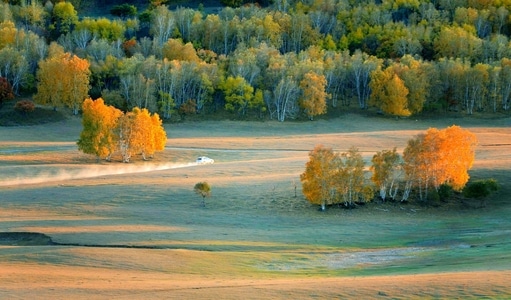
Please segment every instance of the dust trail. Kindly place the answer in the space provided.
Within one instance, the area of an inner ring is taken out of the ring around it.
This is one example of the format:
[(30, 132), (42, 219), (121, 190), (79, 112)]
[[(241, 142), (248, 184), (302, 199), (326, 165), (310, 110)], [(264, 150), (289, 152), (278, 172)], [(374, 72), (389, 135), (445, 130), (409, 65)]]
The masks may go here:
[(50, 182), (99, 177), (116, 175), (140, 173), (165, 170), (189, 167), (198, 165), (195, 163), (188, 163), (152, 164), (121, 166), (88, 166), (71, 169), (67, 167), (59, 166), (26, 166), (9, 168), (9, 170), (0, 170), (3, 178), (0, 177), (0, 186), (10, 186), (36, 184)]

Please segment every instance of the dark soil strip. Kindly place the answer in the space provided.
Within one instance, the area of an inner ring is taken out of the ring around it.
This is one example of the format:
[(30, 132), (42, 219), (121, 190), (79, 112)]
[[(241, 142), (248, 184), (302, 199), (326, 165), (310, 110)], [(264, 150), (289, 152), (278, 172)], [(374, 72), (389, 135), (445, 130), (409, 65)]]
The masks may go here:
[(13, 246), (31, 246), (52, 245), (56, 245), (49, 236), (41, 233), (31, 232), (0, 232), (0, 245)]
[(173, 247), (169, 247), (145, 246), (143, 245), (99, 245), (89, 244), (67, 243), (62, 243), (54, 242), (51, 237), (46, 235), (42, 233), (32, 232), (0, 232), (0, 246), (67, 246), (80, 247), (103, 248), (120, 248), (143, 249), (169, 249)]

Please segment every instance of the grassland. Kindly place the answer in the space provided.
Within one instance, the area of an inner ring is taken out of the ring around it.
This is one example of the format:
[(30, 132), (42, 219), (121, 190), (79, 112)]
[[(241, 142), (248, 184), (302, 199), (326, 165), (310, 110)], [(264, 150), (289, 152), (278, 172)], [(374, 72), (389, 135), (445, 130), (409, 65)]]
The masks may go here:
[[(100, 162), (77, 151), (75, 143), (81, 129), (80, 120), (73, 116), (57, 123), (33, 126), (0, 127), (0, 232), (38, 232), (51, 237), (53, 245), (12, 241), (0, 243), (0, 298), (147, 299), (260, 299), (361, 298), (365, 299), (456, 298), (470, 299), (511, 297), (508, 281), (511, 275), (511, 190), (507, 184), (511, 180), (510, 119), (490, 120), (472, 118), (401, 120), (347, 115), (337, 119), (300, 123), (208, 121), (165, 125), (169, 138), (166, 149), (145, 163), (138, 158), (130, 164)], [(439, 207), (424, 207), (413, 204), (371, 204), (352, 210), (333, 208), (321, 213), (301, 196), (299, 179), (310, 149), (320, 143), (340, 151), (356, 145), (368, 160), (378, 150), (396, 147), (401, 151), (409, 138), (430, 127), (442, 128), (454, 124), (473, 130), (479, 140), (474, 168), (471, 173), (473, 178), (496, 178), (503, 187), (479, 209), (479, 202), (450, 201)], [(193, 184), (204, 180), (210, 182), (213, 194), (203, 209), (200, 205), (201, 198), (193, 193)], [(206, 155), (216, 159), (213, 165), (196, 166), (192, 163), (197, 155)]]

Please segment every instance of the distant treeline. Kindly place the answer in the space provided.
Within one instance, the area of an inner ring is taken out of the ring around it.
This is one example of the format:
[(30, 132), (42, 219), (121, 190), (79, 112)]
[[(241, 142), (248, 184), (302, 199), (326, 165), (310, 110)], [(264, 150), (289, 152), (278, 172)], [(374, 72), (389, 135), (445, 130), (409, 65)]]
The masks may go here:
[[(226, 110), (241, 117), (273, 118), (282, 121), (289, 118), (312, 117), (340, 107), (365, 109), (374, 106), (388, 115), (407, 116), (427, 111), (457, 111), (461, 114), (509, 112), (511, 91), (510, 1), (445, 0), (337, 1), (324, 0), (300, 1), (276, 0), (266, 6), (224, 2), (238, 7), (225, 7), (212, 14), (202, 6), (196, 9), (181, 7), (173, 9), (152, 0), (144, 11), (128, 10), (115, 16), (106, 11), (104, 17), (80, 18), (74, 4), (67, 2), (53, 2), (21, 1), (16, 4), (0, 3), (0, 76), (8, 80), (16, 94), (47, 92), (38, 70), (41, 62), (52, 59), (49, 44), (55, 42), (66, 52), (88, 61), (90, 72), (88, 76), (89, 94), (92, 98), (102, 97), (106, 103), (126, 111), (138, 106), (160, 114), (166, 119), (178, 118), (190, 114), (211, 114)], [(83, 1), (74, 3), (77, 7), (84, 6)]]

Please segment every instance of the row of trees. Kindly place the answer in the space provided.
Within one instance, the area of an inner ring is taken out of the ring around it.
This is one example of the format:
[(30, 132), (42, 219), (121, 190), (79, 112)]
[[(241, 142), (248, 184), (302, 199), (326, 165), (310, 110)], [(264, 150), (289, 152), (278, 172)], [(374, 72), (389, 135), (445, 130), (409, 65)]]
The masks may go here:
[(160, 151), (164, 149), (167, 139), (166, 134), (158, 114), (150, 114), (148, 110), (135, 107), (132, 111), (124, 113), (112, 106), (105, 105), (103, 99), (92, 100), (90, 98), (85, 100), (82, 107), (83, 113), (82, 121), (83, 127), (80, 137), (77, 143), (79, 150), (85, 153), (94, 155), (99, 159), (101, 158), (110, 161), (113, 153), (120, 153), (122, 157), (122, 162), (129, 162), (131, 157), (135, 154), (141, 154), (144, 160), (152, 156), (156, 151)]
[[(417, 3), (375, 4), (369, 1), (364, 8), (359, 4), (320, 0), (310, 3), (275, 2), (276, 11), (254, 7), (225, 8), (217, 14), (205, 15), (202, 11), (184, 8), (170, 10), (165, 6), (159, 6), (135, 19), (84, 18), (80, 20), (70, 2), (61, 2), (43, 7), (37, 1), (18, 5), (0, 4), (0, 76), (8, 80), (15, 94), (37, 88), (36, 102), (56, 107), (67, 106), (76, 110), (88, 95), (94, 98), (102, 97), (106, 103), (125, 111), (138, 107), (161, 114), (164, 119), (173, 118), (177, 112), (204, 112), (224, 108), (241, 116), (266, 114), (270, 118), (282, 121), (304, 115), (310, 119), (338, 106), (356, 106), (363, 109), (374, 106), (391, 115), (406, 116), (419, 113), (425, 109), (452, 109), (468, 112), (509, 110), (511, 102), (511, 61), (507, 58), (511, 52), (507, 36), (500, 34), (507, 31), (508, 21), (497, 22), (497, 16), (508, 17), (506, 4), (500, 4), (492, 10), (488, 5), (462, 4), (454, 10), (446, 4)], [(486, 24), (476, 17), (485, 9), (490, 10), (491, 33), (479, 36), (470, 26)], [(47, 29), (58, 30), (59, 36), (54, 38), (63, 50), (56, 51), (47, 46)], [(372, 50), (370, 40), (380, 46), (389, 43), (405, 50), (395, 51)], [(429, 48), (434, 54), (428, 56), (412, 50), (414, 44)], [(420, 40), (415, 42), (396, 41), (404, 37)], [(467, 47), (473, 39), (478, 40), (477, 47)], [(406, 33), (414, 27), (418, 32)], [(462, 35), (461, 28), (469, 33)], [(476, 49), (487, 49), (479, 53)]]
[(460, 56), (478, 62), (491, 58), (500, 51), (511, 31), (509, 17), (510, 4), (503, 1), (447, 1), (382, 1), (378, 3), (372, 0), (360, 1), (334, 1), (330, 0), (300, 1), (279, 0), (267, 8), (248, 6), (236, 8), (224, 8), (216, 14), (206, 14), (201, 9), (179, 8), (171, 11), (165, 6), (152, 6), (138, 16), (132, 12), (122, 15), (124, 19), (110, 20), (106, 18), (90, 19), (79, 19), (77, 12), (70, 2), (60, 2), (53, 4), (48, 1), (44, 6), (37, 1), (9, 6), (9, 15), (23, 26), (54, 40), (63, 35), (75, 32), (73, 38), (84, 43), (95, 36), (113, 41), (134, 35), (148, 28), (160, 45), (172, 37), (182, 38), (186, 42), (191, 42), (197, 47), (211, 50), (219, 54), (227, 55), (232, 52), (241, 44), (252, 46), (264, 42), (278, 49), (283, 53), (291, 51), (297, 53), (313, 45), (320, 45), (330, 50), (348, 50), (363, 49), (366, 53), (383, 58), (396, 58), (406, 54), (419, 55), (428, 60), (441, 57)]
[(358, 202), (367, 202), (373, 199), (376, 191), (379, 197), (384, 201), (388, 199), (407, 201), (412, 194), (417, 196), (418, 200), (423, 202), (427, 201), (432, 190), (438, 194), (443, 186), (456, 191), (461, 191), (469, 179), (468, 171), (472, 166), (475, 157), (474, 148), (477, 142), (475, 135), (469, 131), (456, 126), (452, 126), (441, 130), (433, 128), (409, 140), (401, 157), (395, 149), (378, 151), (372, 158), (370, 167), (371, 175), (370, 179), (366, 176), (364, 159), (356, 148), (352, 148), (348, 151), (340, 154), (335, 152), (330, 148), (318, 145), (309, 154), (309, 160), (306, 164), (306, 168), (300, 177), (306, 199), (312, 203), (320, 205), (323, 211), (327, 205), (340, 204), (351, 207)]

